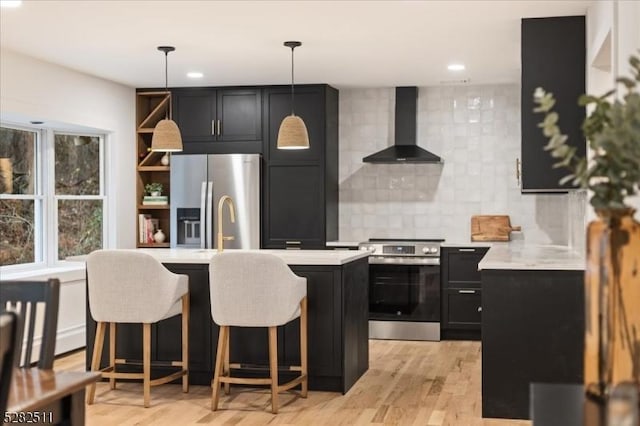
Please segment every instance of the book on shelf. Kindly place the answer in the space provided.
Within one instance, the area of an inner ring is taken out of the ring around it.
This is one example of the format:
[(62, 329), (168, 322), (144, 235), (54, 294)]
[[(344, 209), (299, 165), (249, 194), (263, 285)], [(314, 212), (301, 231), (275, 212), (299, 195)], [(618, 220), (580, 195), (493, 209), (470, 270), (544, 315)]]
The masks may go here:
[(139, 243), (143, 244), (147, 244), (154, 243), (154, 234), (159, 228), (159, 219), (153, 218), (148, 214), (138, 214), (138, 222), (139, 233), (138, 238)]
[(168, 196), (144, 196), (142, 201), (142, 205), (167, 205), (168, 203)]

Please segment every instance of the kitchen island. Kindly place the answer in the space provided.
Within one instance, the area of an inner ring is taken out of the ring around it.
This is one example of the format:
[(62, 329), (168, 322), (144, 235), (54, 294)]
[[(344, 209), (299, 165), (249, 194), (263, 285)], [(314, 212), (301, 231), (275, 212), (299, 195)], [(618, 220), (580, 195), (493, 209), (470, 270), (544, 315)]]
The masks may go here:
[(506, 244), (494, 244), (480, 262), (482, 293), (482, 417), (489, 417), (529, 419), (530, 385), (534, 383), (552, 383), (583, 384), (584, 316), (584, 257), (567, 247), (535, 245), (519, 242)]
[[(331, 391), (346, 393), (368, 368), (368, 253), (356, 251), (306, 250), (259, 250), (281, 257), (297, 275), (307, 278), (308, 314), (308, 351), (309, 389)], [(213, 375), (219, 327), (212, 321), (209, 288), (209, 263), (216, 250), (182, 249), (137, 249), (136, 251), (151, 254), (173, 272), (189, 275), (190, 303), (190, 329), (189, 338), (190, 384), (210, 385)], [(262, 367), (268, 365), (268, 333), (266, 328), (249, 328), (231, 327), (230, 362), (256, 367), (244, 372), (249, 376), (267, 375), (269, 370)], [(152, 325), (152, 362), (159, 363), (180, 358), (180, 315)], [(137, 362), (142, 356), (142, 326), (138, 324), (119, 324), (117, 334), (116, 357)], [(280, 366), (299, 365), (299, 319), (278, 328), (278, 354)], [(96, 324), (91, 317), (87, 303), (87, 339), (86, 366), (90, 366)], [(105, 342), (102, 367), (107, 366), (109, 338)], [(281, 371), (281, 381), (291, 378), (294, 372)], [(156, 369), (157, 374), (166, 374), (168, 370)], [(124, 365), (123, 370), (135, 368)]]

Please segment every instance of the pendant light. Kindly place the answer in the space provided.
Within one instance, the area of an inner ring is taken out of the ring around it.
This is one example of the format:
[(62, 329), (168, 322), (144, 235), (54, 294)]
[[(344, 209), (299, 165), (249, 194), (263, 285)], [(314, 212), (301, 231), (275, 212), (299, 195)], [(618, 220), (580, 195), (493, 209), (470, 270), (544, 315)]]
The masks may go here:
[(285, 41), (284, 46), (291, 48), (291, 114), (283, 119), (278, 132), (277, 145), (277, 149), (309, 149), (309, 139), (307, 129), (305, 124), (301, 117), (295, 115), (294, 110), (294, 49), (302, 44), (300, 41)]
[[(183, 151), (183, 146), (180, 131), (176, 123), (171, 118), (171, 106), (169, 105), (164, 119), (158, 122), (154, 129), (152, 138), (151, 151), (164, 152), (168, 152)], [(168, 53), (174, 51), (176, 47), (170, 46), (160, 46), (156, 49), (165, 53), (165, 89), (168, 93)]]

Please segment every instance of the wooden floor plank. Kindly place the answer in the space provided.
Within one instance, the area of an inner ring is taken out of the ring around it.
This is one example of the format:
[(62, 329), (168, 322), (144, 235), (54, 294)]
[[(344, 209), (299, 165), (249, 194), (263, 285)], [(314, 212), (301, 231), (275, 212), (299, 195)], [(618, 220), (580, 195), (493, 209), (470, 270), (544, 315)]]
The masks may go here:
[[(210, 388), (206, 386), (191, 386), (187, 394), (182, 393), (182, 385), (164, 385), (152, 388), (151, 408), (143, 408), (142, 384), (123, 381), (114, 392), (110, 390), (108, 382), (97, 384), (95, 404), (86, 407), (87, 426), (140, 425), (178, 425), (182, 426), (207, 424), (249, 426), (268, 425), (370, 425), (507, 426), (511, 425), (530, 426), (532, 422), (481, 418), (481, 347), (479, 342), (450, 341), (440, 342), (415, 342), (370, 340), (370, 369), (345, 396), (335, 393), (310, 391), (307, 399), (300, 398), (298, 391), (285, 392), (280, 395), (280, 414), (270, 414), (270, 391), (267, 387), (261, 388), (232, 387), (230, 396), (220, 395), (220, 410), (214, 413), (210, 411)], [(85, 351), (79, 351), (56, 360), (54, 368), (58, 370), (85, 371)]]

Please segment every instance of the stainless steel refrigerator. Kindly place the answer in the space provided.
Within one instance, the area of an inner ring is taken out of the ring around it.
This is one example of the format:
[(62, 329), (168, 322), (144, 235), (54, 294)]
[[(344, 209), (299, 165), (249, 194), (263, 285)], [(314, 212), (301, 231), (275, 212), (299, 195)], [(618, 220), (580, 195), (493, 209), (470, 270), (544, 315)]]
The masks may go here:
[(170, 207), (171, 233), (170, 237), (171, 247), (217, 248), (216, 237), (218, 230), (218, 202), (225, 194), (232, 198), (235, 208), (235, 223), (231, 223), (228, 206), (223, 206), (222, 221), (224, 236), (234, 236), (233, 240), (223, 242), (225, 248), (258, 249), (260, 244), (260, 154), (200, 154), (198, 155), (175, 155), (171, 156)]

